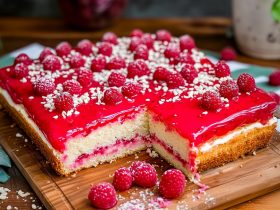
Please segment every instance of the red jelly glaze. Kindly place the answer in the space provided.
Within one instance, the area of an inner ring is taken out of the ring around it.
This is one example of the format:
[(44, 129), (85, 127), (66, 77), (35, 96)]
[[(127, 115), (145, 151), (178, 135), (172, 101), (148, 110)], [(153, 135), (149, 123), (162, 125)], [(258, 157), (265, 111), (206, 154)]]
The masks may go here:
[[(34, 94), (31, 81), (28, 79), (24, 84), (18, 79), (13, 78), (7, 70), (9, 68), (13, 68), (13, 66), (0, 69), (0, 85), (3, 89), (7, 90), (15, 103), (23, 104), (28, 114), (35, 122), (53, 147), (60, 152), (64, 151), (67, 140), (74, 137), (81, 136), (86, 136), (94, 130), (99, 128), (109, 123), (119, 121), (121, 123), (128, 119), (133, 119), (138, 112), (147, 108), (154, 114), (154, 119), (163, 121), (169, 130), (177, 131), (183, 137), (188, 138), (191, 145), (197, 146), (206, 141), (216, 136), (221, 136), (234, 129), (241, 126), (259, 121), (265, 123), (273, 116), (273, 112), (276, 108), (276, 104), (271, 96), (265, 92), (259, 89), (250, 93), (250, 95), (243, 93), (235, 100), (229, 100), (229, 107), (223, 107), (218, 113), (214, 112), (210, 112), (205, 115), (200, 114), (206, 110), (199, 106), (197, 99), (183, 99), (180, 101), (159, 104), (159, 99), (167, 99), (171, 95), (168, 93), (164, 93), (160, 90), (156, 91), (153, 85), (153, 81), (149, 81), (151, 90), (139, 95), (131, 100), (123, 100), (122, 103), (115, 105), (96, 104), (96, 100), (90, 100), (89, 103), (80, 105), (75, 109), (79, 112), (78, 116), (74, 114), (66, 118), (59, 117), (57, 120), (53, 117), (59, 114), (55, 111), (51, 112), (44, 108), (42, 104), (43, 98)], [(55, 79), (55, 84), (63, 84), (63, 82), (72, 78), (72, 75), (77, 75), (76, 71), (65, 77), (60, 77)], [(84, 87), (81, 94), (87, 92), (89, 88), (96, 87), (104, 88), (98, 82), (94, 82), (87, 87)], [(30, 96), (34, 97), (32, 100)]]

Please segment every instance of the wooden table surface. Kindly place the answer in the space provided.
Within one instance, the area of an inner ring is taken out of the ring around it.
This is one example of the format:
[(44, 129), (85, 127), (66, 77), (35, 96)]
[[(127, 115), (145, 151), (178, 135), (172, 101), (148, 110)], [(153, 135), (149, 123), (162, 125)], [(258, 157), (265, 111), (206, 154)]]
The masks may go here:
[[(78, 40), (85, 38), (98, 41), (104, 32), (108, 31), (112, 31), (119, 35), (126, 35), (134, 28), (139, 28), (147, 32), (154, 32), (158, 29), (164, 28), (172, 32), (173, 36), (179, 36), (188, 33), (194, 37), (199, 48), (211, 50), (219, 52), (224, 47), (229, 45), (234, 47), (234, 41), (231, 35), (231, 23), (230, 19), (220, 18), (178, 19), (179, 18), (159, 19), (126, 19), (120, 20), (114, 25), (104, 29), (95, 31), (80, 31), (71, 29), (64, 25), (62, 20), (58, 19), (28, 19), (0, 18), (0, 56), (31, 43), (36, 42), (53, 47), (62, 40), (66, 40), (73, 44), (77, 43)], [(9, 198), (3, 201), (0, 200), (0, 209), (5, 209), (9, 204), (13, 207), (18, 207), (18, 209), (32, 209), (32, 205), (38, 207), (42, 206), (39, 200), (17, 168), (14, 166), (8, 170), (11, 178), (6, 184), (0, 184), (0, 186), (6, 187), (10, 189)], [(271, 193), (233, 207), (230, 209), (255, 209), (253, 210), (264, 209), (269, 210), (280, 209), (280, 190)], [(272, 66), (280, 68), (280, 61), (270, 61), (255, 59), (242, 54), (238, 52), (238, 61), (266, 66)], [(20, 190), (31, 193), (28, 199), (17, 196), (16, 191)]]

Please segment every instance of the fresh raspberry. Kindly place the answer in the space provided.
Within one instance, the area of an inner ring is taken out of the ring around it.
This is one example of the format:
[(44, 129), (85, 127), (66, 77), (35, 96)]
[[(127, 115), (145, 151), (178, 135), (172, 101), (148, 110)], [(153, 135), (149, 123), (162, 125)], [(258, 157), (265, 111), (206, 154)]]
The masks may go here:
[(39, 58), (40, 62), (44, 62), (42, 61), (49, 55), (54, 55), (54, 54), (50, 48), (44, 48), (44, 49), (40, 54)]
[(125, 60), (123, 58), (119, 57), (115, 57), (113, 58), (107, 63), (106, 68), (109, 70), (117, 70), (123, 68), (127, 67), (126, 66)]
[(79, 54), (74, 55), (72, 58), (71, 56), (70, 62), (70, 66), (73, 68), (78, 68), (84, 66), (85, 62), (85, 59)]
[(63, 83), (63, 87), (64, 91), (68, 92), (73, 95), (76, 94), (80, 94), (82, 90), (82, 86), (81, 85), (78, 81), (74, 80), (68, 80)]
[(90, 85), (93, 81), (93, 74), (91, 70), (84, 68), (80, 68), (78, 72), (78, 79), (77, 79), (80, 84), (84, 87), (86, 87)]
[(123, 191), (130, 189), (132, 185), (133, 179), (132, 175), (129, 169), (124, 167), (122, 167), (115, 171), (114, 177), (113, 180), (113, 186), (114, 186), (116, 190)]
[(134, 58), (135, 60), (139, 59), (148, 60), (149, 54), (149, 53), (148, 49), (146, 45), (139, 45), (135, 50)]
[(76, 49), (79, 53), (83, 55), (88, 56), (94, 51), (92, 51), (93, 45), (93, 44), (90, 40), (84, 39), (85, 40), (81, 40), (80, 43), (79, 41), (76, 47)]
[(91, 70), (95, 72), (101, 72), (104, 68), (105, 70), (106, 64), (106, 60), (104, 56), (100, 55), (98, 56), (94, 59), (92, 61), (91, 66)]
[(165, 41), (170, 42), (172, 37), (171, 33), (169, 31), (165, 30), (158, 30), (156, 33), (156, 40), (161, 41)]
[(256, 88), (255, 80), (250, 74), (246, 73), (243, 73), (238, 77), (237, 82), (240, 92), (247, 92), (254, 91)]
[(238, 96), (239, 90), (238, 86), (236, 82), (232, 80), (225, 80), (227, 81), (223, 81), (220, 85), (220, 87), (219, 92), (221, 96), (226, 98), (230, 99), (234, 97)]
[(70, 54), (71, 50), (72, 50), (72, 46), (67, 42), (62, 42), (57, 45), (55, 50), (56, 50), (57, 55), (61, 57), (64, 56), (68, 56), (66, 55)]
[(173, 74), (169, 74), (166, 82), (167, 82), (168, 87), (172, 89), (175, 88), (177, 88), (181, 86), (184, 86), (184, 78), (180, 75), (182, 74), (176, 73), (171, 73)]
[(231, 75), (230, 69), (228, 65), (223, 61), (219, 61), (215, 66), (214, 68), (215, 70), (215, 75), (219, 78), (229, 76)]
[(220, 59), (223, 60), (228, 61), (232, 60), (236, 60), (237, 54), (236, 56), (236, 52), (233, 48), (229, 47), (227, 47), (223, 49), (220, 54)]
[(104, 42), (108, 42), (115, 45), (118, 43), (116, 34), (115, 34), (111, 32), (108, 32), (104, 34), (102, 38), (103, 43)]
[(132, 98), (140, 94), (141, 90), (142, 89), (140, 85), (131, 83), (129, 83), (125, 84), (122, 88), (122, 94), (127, 97), (130, 98)]
[(221, 107), (222, 106), (222, 102), (220, 97), (216, 92), (208, 91), (203, 94), (200, 103), (201, 101), (201, 106), (205, 109), (211, 111), (215, 111)]
[(111, 56), (113, 51), (113, 49), (111, 43), (106, 42), (102, 42), (98, 47), (98, 54), (101, 54), (107, 56)]
[(114, 86), (119, 87), (123, 86), (126, 80), (126, 78), (123, 74), (112, 72), (114, 73), (111, 73), (108, 79), (108, 84), (110, 87)]
[(276, 71), (272, 73), (269, 75), (269, 84), (273, 86), (279, 86), (280, 84), (280, 71)]
[(133, 175), (134, 181), (135, 184), (141, 187), (147, 188), (155, 186), (155, 185), (157, 181), (157, 174), (155, 168), (151, 165), (147, 163), (143, 164), (140, 164), (136, 169), (132, 175)]
[(180, 72), (183, 77), (187, 82), (188, 83), (193, 83), (194, 79), (198, 76), (198, 72), (197, 71), (194, 67), (194, 66), (190, 64), (187, 64), (182, 68), (181, 72)]
[(53, 93), (54, 89), (55, 91), (55, 86), (54, 82), (50, 79), (45, 77), (40, 77), (40, 78), (36, 80), (33, 84), (33, 88), (35, 93), (38, 95), (47, 95)]
[(138, 46), (142, 44), (142, 40), (138, 37), (132, 37), (131, 40), (129, 47), (129, 50), (133, 52)]
[(15, 63), (14, 61), (15, 64), (22, 63), (26, 65), (28, 65), (32, 64), (32, 61), (28, 55), (24, 53), (19, 54), (15, 59)]
[(165, 171), (162, 176), (160, 181), (159, 188), (159, 193), (164, 197), (168, 199), (172, 199), (176, 198), (180, 196), (184, 193), (186, 185), (186, 180), (184, 175), (180, 170), (174, 169), (170, 169), (166, 171)]
[(28, 76), (29, 70), (27, 65), (23, 63), (19, 63), (17, 64), (16, 64), (13, 70), (13, 76), (16, 78), (20, 79), (24, 77)]
[(71, 94), (67, 92), (64, 92), (58, 95), (58, 96), (54, 98), (54, 103), (56, 110), (61, 111), (68, 111), (72, 109), (74, 107), (73, 98)]
[(112, 88), (107, 90), (106, 90), (104, 94), (103, 100), (105, 104), (111, 105), (115, 105), (121, 103), (123, 99), (123, 95), (117, 90)]
[(280, 96), (274, 92), (269, 92), (270, 96), (274, 98), (274, 99), (278, 106), (280, 103)]
[(200, 61), (201, 65), (207, 65), (213, 68), (216, 66), (212, 63), (214, 62), (211, 62), (208, 58), (204, 57), (203, 59), (202, 57)]
[(117, 199), (117, 195), (115, 190), (113, 186), (109, 183), (104, 182), (96, 185), (91, 188), (89, 194), (88, 193), (88, 198), (93, 206), (100, 209), (109, 209), (113, 207), (117, 204), (118, 200)]
[(139, 168), (142, 164), (143, 165), (147, 163), (143, 161), (135, 161), (131, 164), (130, 169), (130, 170), (133, 176), (138, 169), (138, 166)]
[(147, 65), (144, 61), (140, 60), (135, 60), (137, 61), (132, 61), (134, 62), (129, 63), (127, 70), (128, 72), (127, 77), (130, 78), (134, 78), (136, 76), (140, 77), (146, 75), (147, 75), (151, 72), (150, 71)]
[(195, 62), (192, 57), (189, 53), (182, 53), (178, 58), (178, 62), (187, 64), (191, 64), (194, 65), (195, 63)]
[(169, 76), (172, 73), (165, 68), (160, 66), (157, 67), (156, 68), (156, 69), (153, 75), (153, 79), (159, 81), (167, 81)]
[(153, 48), (154, 40), (152, 36), (153, 35), (146, 33), (148, 34), (144, 34), (141, 38), (142, 42), (142, 44), (146, 45), (148, 49), (152, 49)]
[(50, 55), (46, 56), (42, 63), (43, 64), (43, 68), (46, 70), (54, 71), (59, 70), (61, 69), (61, 65), (59, 57), (55, 55)]
[(135, 29), (131, 31), (130, 36), (131, 37), (142, 37), (143, 33), (143, 31), (139, 29)]
[(170, 43), (167, 47), (164, 52), (164, 55), (165, 57), (170, 59), (171, 58), (177, 58), (180, 54), (180, 50), (177, 44), (173, 43)]
[(184, 35), (180, 37), (180, 47), (181, 51), (188, 50), (190, 51), (191, 50), (196, 47), (195, 41), (194, 40), (191, 36), (187, 35)]

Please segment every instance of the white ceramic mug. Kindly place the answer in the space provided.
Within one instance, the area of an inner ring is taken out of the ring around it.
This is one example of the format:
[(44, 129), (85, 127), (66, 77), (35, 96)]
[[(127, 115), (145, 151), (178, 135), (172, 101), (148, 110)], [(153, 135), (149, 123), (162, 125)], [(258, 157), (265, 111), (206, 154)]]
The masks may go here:
[(232, 0), (233, 20), (235, 36), (236, 41), (238, 46), (241, 51), (250, 56), (258, 58), (267, 59), (280, 59), (280, 23), (275, 21), (272, 17), (271, 10), (274, 0)]

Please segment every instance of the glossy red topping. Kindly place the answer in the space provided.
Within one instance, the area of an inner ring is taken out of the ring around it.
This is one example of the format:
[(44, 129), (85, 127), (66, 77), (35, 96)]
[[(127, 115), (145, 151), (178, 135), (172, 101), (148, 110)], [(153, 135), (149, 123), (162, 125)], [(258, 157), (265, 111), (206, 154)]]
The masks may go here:
[(41, 77), (39, 78), (34, 82), (33, 87), (35, 93), (39, 95), (47, 95), (53, 93), (54, 89), (55, 91), (55, 86), (54, 82), (50, 79), (45, 77)]
[(133, 179), (132, 173), (131, 172), (128, 168), (122, 167), (115, 171), (114, 177), (113, 180), (113, 186), (114, 186), (116, 190), (123, 191), (130, 189), (132, 185)]
[(85, 63), (85, 59), (81, 56), (83, 55), (77, 54), (73, 56), (72, 56), (70, 60), (70, 65), (72, 68), (76, 68), (83, 67)]
[(208, 91), (203, 94), (200, 102), (202, 107), (206, 109), (207, 110), (211, 111), (215, 111), (220, 108), (221, 108), (222, 104), (222, 103), (221, 99), (217, 93), (210, 91)]
[(100, 209), (109, 209), (113, 207), (117, 204), (118, 200), (117, 199), (117, 195), (115, 190), (113, 186), (109, 183), (104, 182), (96, 185), (91, 188), (89, 194), (88, 193), (88, 198), (93, 206)]
[(80, 68), (79, 70), (78, 68), (78, 77), (77, 79), (80, 84), (85, 87), (89, 86), (89, 84), (90, 86), (93, 80), (93, 75), (92, 71), (91, 71), (88, 69), (84, 68)]
[(116, 34), (115, 34), (112, 32), (108, 32), (104, 34), (102, 38), (103, 43), (104, 42), (108, 42), (111, 43), (115, 45), (118, 44), (117, 38)]
[(54, 55), (47, 55), (43, 61), (42, 60), (43, 68), (46, 70), (54, 71), (62, 69), (61, 68), (61, 63), (59, 57), (58, 57)]
[(187, 35), (184, 35), (180, 37), (180, 47), (181, 51), (187, 50), (191, 50), (196, 47), (195, 41), (194, 40), (191, 36)]
[(220, 59), (223, 60), (228, 61), (235, 60), (237, 56), (236, 53), (237, 52), (233, 49), (235, 48), (227, 47), (223, 49), (220, 54)]
[(141, 164), (137, 167), (135, 168), (133, 173), (132, 174), (134, 179), (134, 183), (139, 186), (146, 188), (152, 187), (155, 186), (155, 185), (157, 181), (157, 174), (155, 168), (151, 165), (147, 163), (142, 163), (144, 164)]
[(184, 175), (180, 170), (174, 169), (170, 169), (166, 171), (162, 175), (159, 186), (159, 191), (162, 196), (168, 199), (172, 199), (176, 198), (180, 196), (184, 193), (186, 184), (186, 180)]
[(140, 45), (135, 49), (134, 58), (135, 60), (140, 59), (147, 60), (149, 56), (149, 52), (147, 46), (145, 45)]
[(134, 78), (136, 76), (140, 77), (146, 75), (147, 75), (151, 72), (150, 71), (147, 65), (144, 61), (140, 60), (135, 60), (137, 61), (132, 61), (134, 62), (129, 63), (127, 70), (128, 72), (127, 77), (130, 78)]
[(241, 92), (247, 92), (254, 91), (256, 88), (255, 80), (251, 75), (247, 73), (244, 73), (240, 75), (239, 76), (237, 80), (237, 83)]
[(98, 47), (98, 53), (106, 56), (111, 56), (112, 54), (113, 49), (111, 44), (107, 42), (102, 42)]
[(104, 68), (105, 70), (106, 64), (106, 60), (104, 56), (100, 55), (97, 56), (97, 57), (92, 60), (91, 66), (91, 70), (95, 72), (99, 72), (103, 70)]
[(234, 97), (238, 96), (239, 90), (239, 88), (236, 82), (232, 80), (225, 80), (227, 81), (223, 81), (220, 86), (219, 91), (220, 95), (223, 97), (230, 99)]
[(162, 29), (163, 30), (158, 30), (156, 33), (156, 40), (163, 41), (165, 41), (170, 42), (172, 37), (170, 32), (166, 30)]
[(15, 59), (15, 63), (14, 61), (15, 64), (22, 63), (26, 65), (32, 64), (32, 61), (27, 54), (23, 53), (19, 54)]
[(76, 49), (79, 53), (83, 55), (88, 56), (92, 53), (93, 44), (90, 40), (84, 39), (85, 40), (80, 40), (82, 41), (78, 42)]
[(106, 68), (109, 70), (117, 70), (123, 68), (127, 67), (126, 66), (125, 60), (122, 58), (118, 56), (119, 57), (115, 57), (113, 58), (107, 63)]
[(112, 72), (114, 73), (111, 73), (108, 79), (108, 84), (110, 87), (117, 86), (115, 87), (119, 87), (123, 86), (126, 80), (126, 78), (123, 74), (119, 73), (118, 73)]
[(180, 73), (181, 73), (182, 77), (188, 82), (186, 83), (192, 83), (194, 79), (198, 76), (198, 72), (197, 71), (194, 67), (194, 66), (190, 64), (186, 64), (182, 69)]
[(223, 77), (230, 76), (231, 72), (230, 74), (230, 69), (228, 65), (223, 61), (219, 61), (215, 66), (214, 69), (215, 67), (215, 75), (220, 78)]
[(81, 84), (77, 81), (72, 79), (73, 80), (68, 80), (63, 83), (63, 87), (64, 91), (68, 92), (73, 95), (74, 94), (80, 94), (82, 90), (82, 88)]
[(271, 73), (269, 76), (269, 84), (275, 86), (279, 86), (280, 84), (280, 71), (278, 71)]
[(103, 102), (106, 104), (111, 105), (115, 105), (121, 103), (123, 99), (123, 98), (122, 94), (117, 90), (112, 88), (107, 90), (104, 93)]
[(143, 33), (143, 31), (139, 29), (136, 29), (132, 30), (132, 32), (130, 34), (131, 37), (142, 37)]
[(17, 63), (19, 64), (16, 64), (12, 70), (12, 75), (16, 78), (20, 79), (27, 76), (29, 71), (28, 66), (26, 64), (22, 63)]
[(55, 50), (56, 50), (57, 55), (62, 57), (63, 56), (68, 56), (66, 55), (70, 54), (71, 50), (72, 50), (72, 46), (67, 42), (62, 42), (57, 45)]
[(64, 92), (58, 95), (54, 98), (54, 104), (57, 111), (67, 111), (73, 108), (74, 107), (72, 95), (67, 92)]
[(141, 90), (142, 89), (140, 85), (131, 83), (129, 83), (125, 84), (122, 88), (122, 94), (127, 97), (130, 98), (136, 97), (136, 96), (140, 94)]

